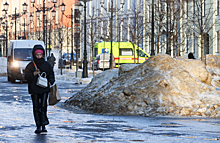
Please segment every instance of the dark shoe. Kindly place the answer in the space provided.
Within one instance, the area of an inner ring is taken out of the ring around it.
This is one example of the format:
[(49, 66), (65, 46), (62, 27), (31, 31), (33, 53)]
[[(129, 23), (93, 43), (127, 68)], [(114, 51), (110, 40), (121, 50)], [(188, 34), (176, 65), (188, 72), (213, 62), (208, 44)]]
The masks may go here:
[(46, 127), (44, 126), (42, 126), (42, 132), (47, 132)]
[(41, 129), (42, 128), (38, 127), (37, 128), (35, 131), (35, 133), (41, 133)]

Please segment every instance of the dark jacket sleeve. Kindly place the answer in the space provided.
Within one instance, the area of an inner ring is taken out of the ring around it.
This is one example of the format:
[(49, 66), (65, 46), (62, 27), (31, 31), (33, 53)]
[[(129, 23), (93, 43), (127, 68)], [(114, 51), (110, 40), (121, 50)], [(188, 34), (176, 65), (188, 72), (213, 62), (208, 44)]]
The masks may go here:
[(26, 66), (25, 71), (25, 79), (28, 81), (26, 82), (30, 82), (29, 83), (33, 81), (34, 77), (33, 73), (34, 71), (32, 63), (30, 63)]
[(49, 66), (48, 77), (47, 77), (50, 84), (53, 85), (55, 81), (55, 78), (53, 69), (51, 65), (51, 64), (48, 63)]

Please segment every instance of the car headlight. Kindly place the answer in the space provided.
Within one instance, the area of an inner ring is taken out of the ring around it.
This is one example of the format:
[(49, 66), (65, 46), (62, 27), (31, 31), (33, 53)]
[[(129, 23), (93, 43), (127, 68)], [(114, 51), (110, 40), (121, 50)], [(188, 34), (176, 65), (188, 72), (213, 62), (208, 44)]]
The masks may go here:
[(19, 63), (15, 61), (13, 63), (13, 67), (19, 67)]

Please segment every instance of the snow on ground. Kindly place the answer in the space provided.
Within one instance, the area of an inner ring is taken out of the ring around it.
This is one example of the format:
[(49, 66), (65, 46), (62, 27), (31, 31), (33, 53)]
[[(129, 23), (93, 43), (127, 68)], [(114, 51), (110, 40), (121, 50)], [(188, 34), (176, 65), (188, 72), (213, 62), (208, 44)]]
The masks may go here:
[[(56, 63), (54, 67), (54, 71), (56, 80), (59, 81), (66, 81), (72, 83), (85, 84), (83, 83), (87, 84), (90, 83), (92, 78), (93, 78), (93, 74), (91, 70), (88, 70), (88, 78), (77, 78), (76, 75), (76, 70), (74, 69), (62, 69), (62, 76), (61, 73), (61, 69), (58, 69), (58, 63), (61, 56), (60, 51), (59, 53), (59, 49), (54, 49), (50, 52), (53, 53), (56, 59)], [(103, 71), (95, 71), (95, 75), (100, 73), (101, 72)], [(77, 70), (80, 72), (82, 72), (82, 69)]]
[[(61, 73), (61, 69), (58, 69), (58, 66), (55, 66), (54, 69), (55, 76), (56, 80), (61, 81), (66, 81), (72, 83), (85, 84), (83, 83), (87, 84), (90, 83), (92, 78), (93, 78), (93, 77), (92, 73), (93, 74), (91, 70), (88, 71), (89, 77), (87, 78), (76, 78), (75, 73), (76, 71), (73, 69), (62, 69), (62, 76)], [(7, 58), (5, 57), (0, 57), (0, 76), (6, 76), (7, 74)], [(55, 56), (58, 56), (57, 51), (56, 53), (56, 49), (51, 51), (53, 52)], [(95, 75), (101, 73), (102, 71), (98, 70), (100, 71), (95, 71)], [(82, 69), (80, 69), (78, 70), (82, 72)], [(59, 59), (57, 57), (55, 58)], [(55, 65), (57, 65), (56, 63)]]
[[(86, 84), (90, 83), (93, 77), (93, 74), (91, 70), (88, 71), (88, 78), (77, 78), (76, 75), (76, 71), (71, 69), (62, 69), (62, 76), (61, 73), (61, 69), (54, 69), (55, 77), (56, 80), (61, 81), (61, 80), (64, 81), (71, 82), (69, 83), (83, 84), (85, 83)], [(96, 75), (102, 72), (103, 71), (98, 70), (100, 71), (95, 71), (95, 75)], [(80, 69), (77, 71), (82, 72), (82, 69)]]
[(5, 57), (0, 57), (0, 68), (1, 66), (0, 71), (0, 76), (6, 76), (7, 72), (7, 58)]
[[(193, 116), (220, 117), (220, 95), (214, 86), (211, 85), (212, 75), (206, 70), (206, 66), (202, 61), (198, 60), (182, 59), (184, 58), (174, 59), (167, 55), (158, 55), (148, 59), (146, 62), (131, 69), (125, 70), (119, 70), (124, 72), (118, 74), (118, 69), (110, 70), (103, 72), (100, 74), (95, 76), (90, 84), (84, 89), (74, 95), (64, 103), (67, 105), (77, 106), (83, 109), (92, 111), (96, 113), (112, 115), (131, 115), (154, 116), (168, 115), (171, 116)], [(123, 66), (119, 67), (123, 69)]]

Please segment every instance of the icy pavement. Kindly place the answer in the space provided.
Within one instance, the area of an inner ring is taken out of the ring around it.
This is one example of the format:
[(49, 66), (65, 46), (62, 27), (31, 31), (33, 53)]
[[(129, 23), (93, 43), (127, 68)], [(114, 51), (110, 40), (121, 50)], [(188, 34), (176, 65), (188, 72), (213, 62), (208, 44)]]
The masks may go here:
[(15, 142), (18, 143), (25, 143), (23, 142), (32, 143), (66, 143), (75, 142), (86, 143), (90, 142), (101, 143), (107, 142), (112, 143), (118, 142), (122, 143), (143, 142), (156, 143), (160, 142), (164, 143), (179, 142), (177, 143), (196, 142), (208, 143), (219, 140), (219, 133), (220, 119), (200, 118), (183, 118), (161, 117), (122, 116), (106, 116), (87, 113), (76, 108), (69, 110), (63, 108), (62, 103), (72, 95), (86, 86), (86, 84), (80, 84), (68, 83), (64, 81), (57, 81), (58, 87), (63, 100), (55, 106), (48, 106), (48, 115), (50, 123), (47, 127), (48, 132), (45, 134), (40, 134), (38, 135), (34, 133), (35, 127), (32, 110), (32, 105), (30, 96), (27, 92), (27, 84), (20, 83), (12, 84), (7, 81), (7, 77), (0, 77), (0, 142), (7, 143)]

